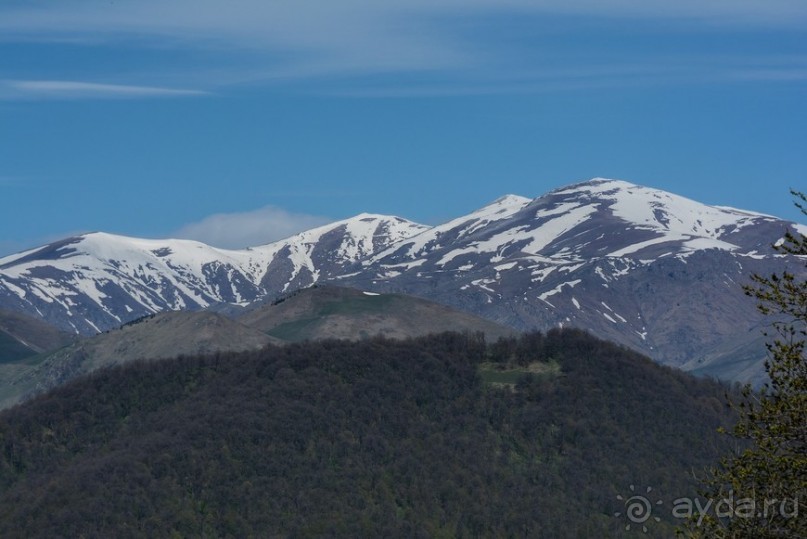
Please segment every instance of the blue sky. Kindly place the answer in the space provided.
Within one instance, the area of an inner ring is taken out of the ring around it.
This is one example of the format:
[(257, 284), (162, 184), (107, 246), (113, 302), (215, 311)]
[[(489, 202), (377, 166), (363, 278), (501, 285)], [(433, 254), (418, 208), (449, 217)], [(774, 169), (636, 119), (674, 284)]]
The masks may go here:
[(391, 3), (366, 0), (273, 2), (254, 0), (4, 0), (0, 5), (0, 255), (75, 233), (96, 230), (145, 237), (183, 236), (231, 247), (266, 242), (314, 225), (366, 211), (393, 214), (431, 224), (468, 212), (508, 192), (533, 197), (560, 186), (597, 176), (618, 178), (674, 192), (706, 203), (728, 205), (800, 220), (787, 195), (790, 186), (807, 190), (807, 3), (802, 0), (463, 0), (411, 0)]

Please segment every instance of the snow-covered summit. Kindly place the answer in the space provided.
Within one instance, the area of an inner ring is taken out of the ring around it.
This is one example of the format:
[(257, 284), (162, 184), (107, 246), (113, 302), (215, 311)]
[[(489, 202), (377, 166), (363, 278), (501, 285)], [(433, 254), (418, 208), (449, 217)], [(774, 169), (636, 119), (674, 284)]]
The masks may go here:
[(498, 208), (518, 207), (522, 207), (530, 202), (532, 199), (522, 196), (514, 194), (508, 194), (498, 198), (491, 203), (476, 211), (494, 211)]
[[(586, 207), (592, 209), (588, 214), (601, 226), (606, 219), (632, 233), (620, 242), (611, 242), (610, 256), (624, 256), (648, 249), (657, 252), (659, 245), (666, 244), (670, 253), (684, 254), (710, 248), (746, 252), (760, 248), (759, 236), (756, 232), (760, 226), (782, 223), (777, 217), (720, 206), (711, 206), (665, 191), (633, 184), (625, 181), (596, 178), (589, 181), (554, 190), (541, 198), (544, 206), (562, 207), (570, 211)], [(755, 230), (747, 234), (749, 226)]]
[(625, 181), (596, 178), (589, 181), (550, 192), (549, 196), (560, 197), (566, 195), (581, 201), (595, 201), (608, 204), (614, 216), (637, 226), (644, 226), (650, 229), (670, 231), (679, 234), (694, 234), (717, 239), (723, 234), (733, 232), (762, 220), (777, 220), (772, 216), (721, 206), (711, 206), (661, 190), (633, 184)]
[[(738, 287), (751, 275), (781, 271), (785, 260), (770, 247), (788, 231), (804, 232), (807, 228), (766, 215), (701, 203), (667, 192), (619, 180), (597, 178), (554, 190), (534, 199), (508, 194), (477, 210), (432, 228), (397, 217), (365, 213), (261, 246), (237, 250), (218, 249), (196, 241), (139, 239), (99, 232), (73, 237), (0, 259), (0, 307), (25, 312), (69, 330), (84, 333), (102, 331), (144, 315), (167, 310), (194, 310), (214, 305), (228, 312), (318, 282), (335, 282), (373, 292), (407, 292), (461, 308), (520, 329), (573, 325), (635, 348), (667, 364), (704, 367), (748, 340), (759, 321)], [(794, 260), (791, 267), (803, 268), (802, 260)]]
[(285, 239), (262, 246), (249, 249), (255, 252), (276, 252), (284, 247), (292, 245), (310, 248), (322, 242), (324, 238), (337, 234), (341, 237), (341, 242), (338, 246), (333, 245), (336, 254), (350, 261), (354, 261), (372, 254), (384, 248), (431, 228), (399, 217), (368, 213), (362, 213), (351, 218), (338, 221), (299, 233)]
[(531, 199), (516, 195), (505, 195), (487, 205), (461, 217), (449, 221), (424, 231), (419, 234), (394, 244), (388, 248), (379, 252), (366, 262), (368, 264), (406, 252), (405, 257), (410, 259), (422, 256), (428, 253), (445, 247), (472, 236), (477, 231), (485, 228), (494, 223), (506, 221), (530, 203)]
[(347, 267), (383, 248), (429, 228), (398, 217), (372, 214), (362, 214), (258, 247), (235, 250), (219, 249), (197, 241), (176, 239), (143, 239), (98, 232), (73, 237), (0, 259), (0, 305), (48, 319), (65, 329), (85, 333), (104, 330), (140, 316), (166, 310), (198, 309), (221, 303), (245, 305), (267, 295), (310, 284), (322, 278), (344, 273)]
[(648, 260), (663, 256), (687, 256), (708, 249), (755, 254), (758, 250), (767, 248), (771, 234), (784, 234), (784, 229), (775, 232), (771, 227), (783, 228), (782, 221), (770, 216), (722, 207), (709, 206), (678, 195), (620, 180), (595, 179), (560, 188), (534, 199), (513, 195), (505, 196), (480, 209), (394, 244), (363, 261), (365, 268), (375, 267), (377, 278), (394, 278), (402, 272), (422, 273), (430, 268), (470, 274), (509, 261), (522, 266), (568, 265), (604, 258), (630, 258)]
[[(665, 296), (668, 303), (693, 291), (701, 295), (716, 294), (711, 305), (722, 305), (721, 289), (729, 290), (750, 271), (761, 272), (776, 260), (770, 246), (788, 230), (801, 231), (798, 225), (757, 213), (703, 204), (671, 193), (618, 180), (598, 178), (557, 189), (535, 199), (508, 194), (472, 212), (431, 228), (398, 217), (364, 213), (261, 246), (237, 250), (219, 249), (191, 240), (134, 238), (98, 232), (70, 238), (0, 259), (0, 307), (25, 312), (79, 333), (102, 331), (147, 314), (168, 310), (194, 310), (212, 306), (235, 309), (319, 282), (334, 281), (372, 291), (405, 291), (493, 317), (519, 328), (541, 327), (571, 322), (650, 353), (663, 345), (658, 339), (651, 344), (651, 307), (656, 296)], [(672, 276), (683, 285), (675, 290), (659, 276)], [(651, 291), (638, 300), (629, 300), (641, 290)]]

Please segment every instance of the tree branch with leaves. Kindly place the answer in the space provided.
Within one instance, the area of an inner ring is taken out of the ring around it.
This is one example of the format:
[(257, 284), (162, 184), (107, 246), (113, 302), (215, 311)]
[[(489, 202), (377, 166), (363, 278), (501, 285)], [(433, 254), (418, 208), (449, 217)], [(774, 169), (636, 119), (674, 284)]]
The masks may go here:
[[(721, 514), (709, 514), (704, 518), (691, 520), (681, 534), (692, 538), (742, 538), (807, 537), (807, 358), (804, 351), (807, 338), (807, 281), (804, 276), (785, 271), (768, 276), (752, 275), (752, 284), (744, 287), (745, 294), (758, 301), (758, 311), (772, 318), (765, 368), (770, 380), (758, 393), (749, 386), (744, 387), (740, 401), (729, 400), (739, 415), (739, 421), (728, 433), (745, 444), (737, 453), (723, 459), (705, 482), (704, 494), (716, 503), (721, 500), (732, 500), (724, 508), (732, 509)], [(781, 254), (807, 258), (807, 238), (802, 234), (789, 232), (774, 248)], [(792, 191), (798, 208), (807, 216), (807, 199), (802, 192)]]

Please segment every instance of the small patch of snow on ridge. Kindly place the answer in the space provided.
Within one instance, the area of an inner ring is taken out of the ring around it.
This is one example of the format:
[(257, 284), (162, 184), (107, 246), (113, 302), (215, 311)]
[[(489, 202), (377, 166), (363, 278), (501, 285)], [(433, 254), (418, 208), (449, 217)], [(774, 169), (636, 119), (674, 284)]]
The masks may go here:
[(542, 300), (546, 300), (547, 298), (562, 292), (563, 287), (568, 285), (569, 287), (573, 288), (583, 280), (577, 279), (572, 281), (562, 283), (558, 285), (554, 288), (550, 290), (539, 295), (538, 298)]

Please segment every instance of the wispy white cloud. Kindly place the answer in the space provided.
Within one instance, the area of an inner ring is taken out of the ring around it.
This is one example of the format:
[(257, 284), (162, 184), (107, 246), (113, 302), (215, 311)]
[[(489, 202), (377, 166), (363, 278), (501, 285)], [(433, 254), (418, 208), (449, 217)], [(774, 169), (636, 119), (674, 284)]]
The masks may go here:
[(290, 212), (274, 206), (267, 206), (256, 210), (238, 213), (222, 213), (209, 216), (199, 221), (185, 225), (171, 235), (183, 239), (192, 239), (223, 248), (240, 248), (260, 245), (288, 237), (299, 232), (334, 221), (326, 217)]
[(396, 80), (375, 82), (371, 80), (349, 81), (342, 86), (332, 85), (328, 90), (330, 94), (350, 98), (408, 98), (464, 95), (469, 96), (482, 95), (527, 94), (584, 90), (653, 87), (676, 85), (706, 85), (737, 82), (786, 82), (807, 81), (807, 59), (795, 59), (788, 63), (782, 63), (779, 58), (745, 57), (740, 60), (722, 57), (699, 57), (694, 58), (655, 58), (656, 63), (624, 63), (616, 61), (569, 67), (543, 67), (528, 66), (518, 71), (517, 76), (504, 72), (488, 71), (485, 78), (460, 79), (447, 77), (442, 79), (406, 82)]
[(405, 2), (379, 2), (375, 0), (344, 0), (337, 2), (314, 0), (303, 2), (266, 2), (262, 0), (230, 0), (224, 3), (219, 0), (141, 0), (137, 2), (109, 2), (105, 0), (47, 0), (30, 7), (8, 6), (1, 9), (0, 29), (7, 33), (31, 36), (45, 31), (54, 37), (77, 36), (88, 33), (132, 38), (137, 36), (160, 35), (178, 40), (226, 39), (255, 44), (292, 44), (314, 48), (325, 45), (330, 49), (334, 42), (386, 37), (394, 43), (403, 37), (418, 38), (430, 33), (428, 20), (436, 17), (461, 18), (482, 14), (556, 14), (614, 18), (678, 19), (724, 25), (798, 25), (807, 21), (807, 7), (802, 0), (669, 0), (475, 0), (409, 0)]
[[(549, 63), (575, 62), (559, 53), (564, 47), (530, 44), (525, 52), (507, 29), (511, 22), (556, 15), (608, 21), (628, 21), (640, 32), (645, 21), (663, 21), (664, 31), (723, 28), (738, 29), (799, 29), (807, 25), (807, 3), (803, 0), (540, 0), (408, 0), (404, 2), (380, 2), (376, 0), (269, 2), (262, 0), (142, 0), (135, 2), (111, 2), (98, 0), (46, 0), (31, 7), (0, 7), (0, 41), (19, 39), (57, 42), (72, 39), (189, 51), (214, 50), (234, 61), (230, 64), (184, 66), (186, 71), (216, 73), (214, 84), (300, 80), (323, 77), (340, 78), (404, 73), (431, 74), (444, 78), (433, 85), (440, 91), (482, 93), (584, 85), (585, 79), (573, 76), (561, 77), (557, 83), (543, 78), (515, 80), (511, 73), (521, 73), (550, 57)], [(615, 73), (587, 78), (592, 87), (615, 84), (603, 78), (617, 76), (621, 66), (616, 62), (597, 64)], [(137, 96), (190, 95), (188, 91), (153, 88), (154, 93), (142, 92)], [(74, 92), (87, 96), (136, 94), (85, 88)], [(399, 81), (399, 89), (411, 93), (424, 91)], [(397, 88), (368, 91), (392, 95)], [(628, 84), (639, 79), (629, 76), (618, 82)], [(626, 51), (627, 55), (642, 56), (644, 51)], [(551, 34), (552, 29), (543, 27), (534, 31)], [(675, 72), (674, 64), (659, 66)]]
[(124, 99), (207, 95), (208, 92), (197, 90), (126, 85), (109, 84), (75, 81), (45, 80), (0, 80), (0, 99), (97, 99), (101, 98), (112, 99)]

